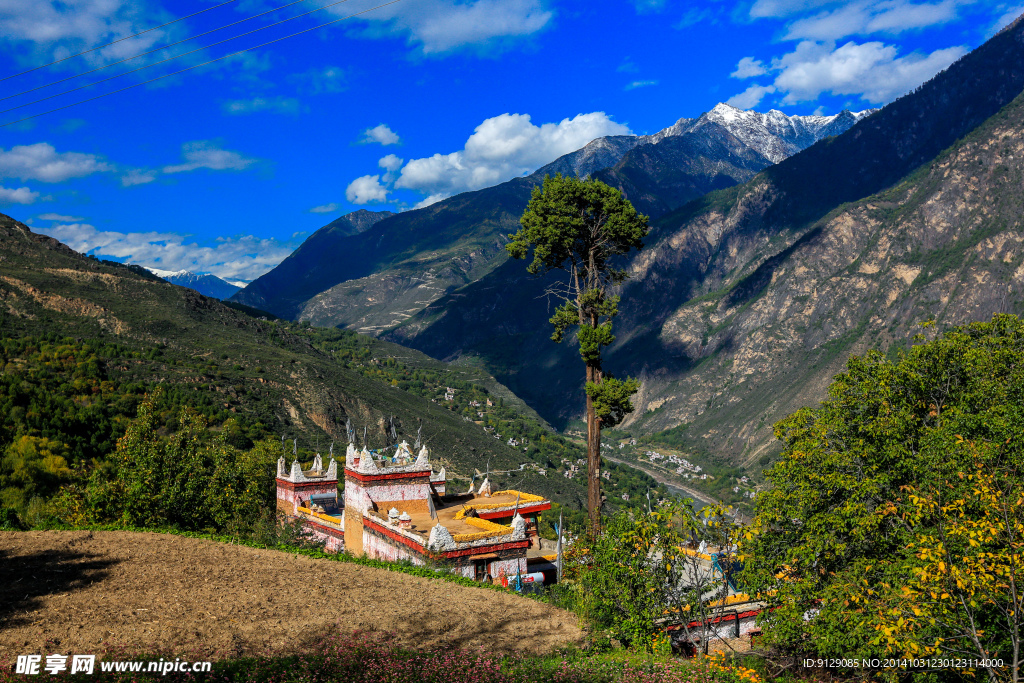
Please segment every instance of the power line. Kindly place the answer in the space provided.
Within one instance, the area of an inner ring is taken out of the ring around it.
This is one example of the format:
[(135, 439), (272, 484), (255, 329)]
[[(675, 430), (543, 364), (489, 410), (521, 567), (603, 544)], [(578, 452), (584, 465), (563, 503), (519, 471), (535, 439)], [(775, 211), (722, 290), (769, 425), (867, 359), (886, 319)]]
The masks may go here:
[[(162, 51), (179, 44), (187, 42), (236, 25), (269, 14), (306, 1), (307, 0), (292, 0), (294, 1), (287, 4), (244, 19), (210, 30), (160, 47), (141, 53), (132, 56), (106, 65), (95, 68), (91, 70), (70, 76), (36, 87), (11, 95), (0, 97), (0, 101), (3, 101), (17, 97), (39, 90), (47, 88), (60, 83), (75, 79), (76, 78), (103, 70), (108, 68), (137, 58), (143, 56)], [(283, 22), (289, 20), (283, 20), (282, 22), (278, 22), (262, 28), (269, 28)], [(71, 90), (60, 94), (65, 94), (68, 92), (74, 92)], [(229, 0), (231, 3), (237, 0)], [(42, 101), (44, 100), (38, 100), (35, 102)], [(241, 34), (245, 36), (249, 34)], [(124, 73), (132, 73), (130, 71)], [(99, 81), (96, 83), (103, 82), (104, 81)], [(217, 42), (213, 45), (219, 44)], [(194, 16), (193, 14), (188, 16)], [(240, 35), (235, 37), (241, 37)], [(79, 54), (85, 54), (84, 52)], [(188, 52), (183, 54), (189, 54)], [(182, 54), (177, 56), (183, 56)], [(28, 73), (27, 71), (22, 73)], [(1, 80), (7, 80), (5, 79), (0, 79)]]
[(402, 0), (391, 0), (389, 2), (328, 22), (255, 46), (221, 56), (200, 64), (194, 65), (181, 70), (160, 76), (116, 90), (60, 107), (16, 120), (0, 124), (0, 128), (12, 125), (102, 98), (114, 94), (138, 87), (146, 84), (195, 69), (232, 56), (260, 48), (293, 37), (331, 25), (350, 18), (364, 14), (401, 1)]
[[(345, 2), (350, 0), (338, 0), (320, 8), (303, 13), (245, 33), (241, 34), (174, 56), (83, 85), (29, 102), (17, 105), (0, 111), (0, 115), (12, 111), (68, 94), (133, 73), (195, 53), (204, 51), (212, 47), (282, 24)], [(238, 54), (248, 50), (243, 50), (233, 54)]]
[(84, 51), (61, 59), (8, 76), (0, 78), (0, 82), (60, 63), (76, 57), (78, 57), (103, 48), (144, 34), (187, 19), (237, 1), (238, 0), (227, 0), (211, 7), (201, 10), (180, 18), (140, 32)]

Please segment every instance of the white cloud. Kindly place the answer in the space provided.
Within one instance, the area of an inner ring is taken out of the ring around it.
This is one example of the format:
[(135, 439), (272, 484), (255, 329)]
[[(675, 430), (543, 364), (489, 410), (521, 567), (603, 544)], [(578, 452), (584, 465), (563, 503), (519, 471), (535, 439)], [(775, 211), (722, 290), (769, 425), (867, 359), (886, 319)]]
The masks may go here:
[(895, 35), (906, 31), (944, 24), (956, 19), (958, 7), (965, 0), (942, 0), (936, 3), (913, 3), (906, 0), (888, 0), (881, 2), (860, 0), (808, 17), (799, 19), (790, 24), (784, 39), (789, 40), (809, 39), (814, 40), (836, 40), (851, 35), (866, 35), (882, 33)]
[(508, 113), (487, 119), (478, 126), (461, 151), (410, 160), (404, 167), (394, 187), (410, 189), (438, 198), (461, 192), (490, 186), (530, 172), (566, 153), (577, 150), (596, 138), (604, 136), (630, 134), (628, 127), (614, 122), (603, 112), (595, 112), (564, 119), (558, 123), (533, 124), (529, 115)]
[[(440, 54), (468, 47), (491, 52), (505, 48), (514, 41), (523, 39), (545, 28), (554, 15), (541, 0), (421, 0), (415, 3), (394, 5), (380, 8), (362, 18), (370, 24), (367, 34), (373, 37), (393, 37), (397, 34), (407, 34), (409, 44), (418, 45), (423, 54)], [(337, 9), (336, 14), (349, 14), (355, 9), (345, 5), (345, 9)]]
[(690, 7), (672, 27), (678, 30), (686, 29), (699, 23), (709, 24), (715, 24), (719, 23), (720, 10), (714, 10), (708, 7), (700, 8)]
[(998, 11), (1006, 11), (995, 22), (989, 32), (989, 37), (997, 33), (1014, 21), (1024, 13), (1024, 4), (1009, 6), (1005, 5), (1000, 7)]
[(737, 108), (746, 110), (755, 108), (763, 99), (768, 94), (775, 93), (776, 89), (773, 85), (764, 86), (754, 85), (749, 87), (743, 92), (728, 99), (726, 103)]
[(413, 206), (412, 209), (418, 209), (427, 207), (449, 197), (449, 194), (441, 193), (431, 194)]
[(638, 14), (649, 14), (661, 12), (668, 6), (668, 0), (631, 0)]
[(335, 66), (324, 66), (326, 67), (314, 68), (302, 73), (292, 75), (289, 80), (298, 83), (304, 91), (313, 94), (337, 93), (344, 91), (347, 87), (347, 73), (343, 68)]
[(624, 90), (628, 91), (631, 90), (644, 87), (654, 86), (658, 85), (658, 80), (638, 80), (630, 83), (625, 86)]
[(309, 212), (314, 213), (332, 213), (338, 211), (340, 207), (338, 203), (329, 203), (329, 204), (317, 206), (310, 209)]
[(622, 73), (635, 73), (639, 71), (639, 67), (634, 63), (631, 57), (626, 57), (622, 63), (617, 67), (616, 71)]
[(127, 187), (149, 183), (155, 181), (158, 171), (147, 169), (129, 169), (125, 174), (121, 176), (121, 183), (123, 187)]
[(363, 138), (359, 141), (364, 144), (373, 143), (378, 143), (385, 146), (393, 144), (397, 144), (400, 140), (399, 136), (390, 129), (387, 125), (382, 123), (377, 126), (368, 129), (364, 131)]
[[(161, 10), (149, 8), (148, 3), (135, 0), (67, 0), (60, 2), (53, 0), (1, 0), (0, 5), (0, 36), (7, 41), (26, 41), (34, 44), (25, 61), (29, 63), (42, 63), (66, 57), (92, 47), (126, 37), (167, 21), (170, 17)], [(164, 29), (158, 29), (88, 54), (82, 57), (92, 65), (125, 58), (143, 52), (182, 30), (177, 26)], [(73, 61), (66, 64), (73, 67)]]
[(401, 166), (404, 160), (393, 154), (389, 154), (379, 160), (378, 165), (383, 168), (389, 171), (397, 171)]
[(303, 111), (303, 106), (297, 98), (277, 97), (256, 97), (249, 99), (227, 101), (222, 104), (222, 108), (226, 113), (234, 115), (255, 113), (265, 111), (294, 115)]
[(804, 41), (797, 46), (795, 51), (773, 61), (772, 70), (780, 72), (772, 85), (780, 92), (786, 93), (781, 102), (788, 104), (817, 99), (824, 91), (837, 95), (856, 95), (873, 104), (885, 103), (923, 83), (967, 52), (963, 46), (937, 50), (927, 55), (915, 52), (903, 57), (897, 57), (897, 47), (877, 42), (858, 44), (851, 41), (837, 48), (827, 44)]
[(377, 175), (370, 176), (366, 175), (358, 178), (352, 181), (346, 189), (346, 198), (351, 202), (355, 204), (365, 204), (371, 202), (378, 202), (385, 201), (389, 192), (387, 188), (379, 182), (381, 177)]
[(831, 5), (841, 4), (836, 0), (756, 0), (751, 7), (750, 12), (751, 18), (780, 18)]
[(111, 171), (115, 168), (96, 155), (73, 152), (58, 153), (54, 147), (48, 143), (34, 143), (36, 144), (14, 146), (8, 151), (0, 150), (0, 178), (15, 178), (53, 183), (60, 182), (73, 178), (83, 177), (100, 172)]
[(761, 61), (750, 57), (744, 57), (738, 62), (736, 70), (729, 75), (734, 78), (744, 79), (759, 76), (767, 73), (767, 69)]
[(236, 152), (221, 149), (208, 140), (185, 143), (182, 147), (183, 164), (166, 166), (161, 170), (165, 173), (175, 173), (192, 171), (203, 168), (213, 170), (242, 170), (257, 162), (255, 159), (246, 158)]
[(94, 226), (82, 223), (52, 225), (39, 231), (58, 239), (77, 251), (115, 258), (145, 266), (173, 271), (188, 270), (195, 272), (209, 272), (223, 278), (252, 280), (273, 268), (292, 252), (294, 246), (272, 239), (260, 239), (248, 235), (229, 238), (218, 238), (216, 246), (203, 246), (193, 242), (186, 242), (189, 236), (172, 233), (145, 232), (129, 233), (97, 230)]
[(74, 222), (84, 220), (80, 217), (77, 217), (52, 213), (45, 213), (38, 216), (37, 218), (41, 220), (67, 222)]
[(393, 154), (389, 154), (378, 161), (378, 166), (382, 168), (386, 171), (382, 178), (385, 183), (392, 183), (398, 176), (398, 170), (402, 167), (403, 159)]
[(27, 187), (21, 187), (16, 189), (12, 188), (0, 187), (0, 205), (7, 204), (19, 204), (26, 205), (34, 203), (39, 197), (39, 193), (31, 190)]

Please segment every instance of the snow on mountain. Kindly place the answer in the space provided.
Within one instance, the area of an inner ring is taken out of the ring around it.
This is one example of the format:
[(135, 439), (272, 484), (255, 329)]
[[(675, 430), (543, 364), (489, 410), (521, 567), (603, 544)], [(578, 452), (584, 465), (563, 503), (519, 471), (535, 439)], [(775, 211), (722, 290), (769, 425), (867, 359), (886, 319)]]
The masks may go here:
[(635, 136), (612, 136), (595, 139), (579, 150), (566, 154), (536, 171), (534, 175), (538, 177), (558, 173), (583, 177), (603, 168), (614, 166), (631, 150), (642, 144), (656, 144), (668, 138), (693, 133), (710, 132), (710, 128), (720, 126), (773, 163), (777, 163), (827, 137), (843, 133), (863, 118), (878, 110), (872, 109), (856, 112), (845, 110), (832, 116), (812, 115), (807, 116), (789, 115), (774, 109), (766, 113), (739, 109), (723, 102), (696, 118), (681, 118), (675, 124), (651, 135)]
[(188, 270), (170, 271), (155, 268), (145, 267), (149, 272), (173, 284), (190, 288), (204, 295), (219, 299), (226, 299), (249, 284), (243, 281), (228, 281), (210, 274), (198, 274)]
[(766, 113), (740, 109), (724, 103), (719, 103), (711, 110), (694, 119), (681, 119), (674, 125), (650, 136), (644, 136), (639, 142), (658, 143), (668, 137), (698, 132), (713, 124), (722, 126), (738, 139), (773, 162), (777, 163), (827, 137), (840, 134), (877, 110), (871, 109), (858, 112), (843, 111), (832, 116), (812, 115), (807, 116), (789, 115), (774, 109)]

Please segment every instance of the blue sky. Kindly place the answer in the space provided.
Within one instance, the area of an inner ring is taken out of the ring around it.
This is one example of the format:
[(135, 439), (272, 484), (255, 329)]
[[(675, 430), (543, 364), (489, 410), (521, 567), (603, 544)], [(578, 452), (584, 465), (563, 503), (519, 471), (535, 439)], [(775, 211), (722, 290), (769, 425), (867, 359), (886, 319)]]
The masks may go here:
[[(185, 268), (248, 281), (272, 268), (309, 234), (344, 213), (360, 208), (400, 211), (523, 175), (603, 134), (651, 133), (726, 101), (743, 108), (827, 114), (882, 105), (913, 88), (983, 41), (1024, 10), (1024, 3), (975, 0), (702, 0), (403, 0), (381, 7), (388, 0), (301, 0), (236, 0), (220, 7), (208, 0), (0, 0), (0, 79), (203, 10), (201, 14), (42, 69), (0, 81), (0, 123), (6, 123), (131, 85), (139, 87), (0, 128), (0, 210), (82, 251), (170, 270)], [(206, 61), (328, 22), (334, 24), (206, 65)], [(141, 66), (148, 67), (69, 94), (33, 101)], [(198, 38), (191, 37), (262, 13), (267, 14)], [(192, 66), (197, 68), (143, 85), (144, 81)], [(71, 80), (23, 95), (18, 94), (72, 76)], [(149, 55), (110, 67), (119, 60), (152, 50)], [(255, 29), (263, 30), (217, 45), (212, 44)]]

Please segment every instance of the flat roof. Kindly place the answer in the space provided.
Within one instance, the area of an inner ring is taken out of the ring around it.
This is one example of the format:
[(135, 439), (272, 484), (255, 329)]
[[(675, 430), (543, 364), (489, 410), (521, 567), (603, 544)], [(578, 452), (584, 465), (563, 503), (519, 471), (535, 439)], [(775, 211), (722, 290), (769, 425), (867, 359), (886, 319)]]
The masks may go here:
[[(493, 505), (514, 507), (518, 496), (514, 493), (502, 492), (500, 494), (487, 497), (476, 494), (442, 498), (441, 505), (435, 505), (437, 520), (432, 519), (427, 511), (404, 511), (399, 503), (393, 504), (400, 512), (408, 512), (411, 519), (411, 531), (428, 537), (430, 529), (438, 523), (442, 524), (452, 535), (480, 533), (487, 530), (468, 523), (462, 519), (456, 519), (456, 514), (465, 507), (472, 507), (476, 505)], [(377, 511), (375, 516), (387, 520), (389, 508)], [(536, 504), (536, 500), (530, 503), (523, 502), (520, 497), (520, 508)]]

